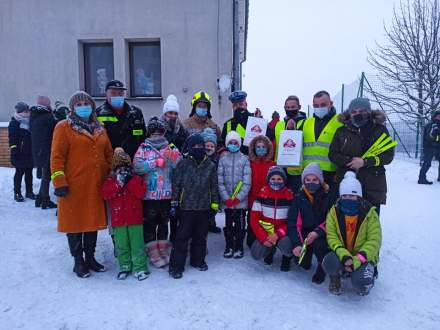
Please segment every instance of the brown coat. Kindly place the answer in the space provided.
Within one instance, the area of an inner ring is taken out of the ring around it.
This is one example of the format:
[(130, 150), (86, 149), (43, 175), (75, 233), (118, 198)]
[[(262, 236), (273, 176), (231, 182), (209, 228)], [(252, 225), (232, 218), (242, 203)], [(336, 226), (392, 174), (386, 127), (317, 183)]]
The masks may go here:
[(187, 130), (189, 135), (196, 133), (202, 133), (202, 131), (206, 128), (210, 128), (214, 130), (217, 136), (217, 141), (219, 144), (221, 137), (221, 131), (218, 125), (211, 119), (207, 117), (203, 118), (200, 118), (195, 115), (193, 115), (185, 120), (183, 124)]
[(100, 195), (100, 189), (110, 169), (113, 152), (109, 139), (105, 130), (101, 127), (95, 130), (93, 135), (83, 130), (76, 130), (67, 120), (62, 120), (55, 128), (52, 146), (51, 159), (51, 169), (55, 188), (68, 186), (69, 192), (67, 196), (58, 199), (58, 231), (68, 233), (90, 232), (107, 228), (104, 203)]

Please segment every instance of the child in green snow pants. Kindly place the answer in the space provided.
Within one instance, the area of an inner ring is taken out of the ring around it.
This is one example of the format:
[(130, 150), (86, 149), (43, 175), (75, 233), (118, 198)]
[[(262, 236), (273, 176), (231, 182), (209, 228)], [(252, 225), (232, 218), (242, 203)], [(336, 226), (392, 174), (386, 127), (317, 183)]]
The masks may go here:
[(147, 257), (144, 248), (143, 225), (131, 225), (129, 226), (115, 227), (113, 230), (115, 241), (115, 245), (117, 252), (117, 257), (121, 273), (122, 272), (128, 271), (139, 272), (143, 271), (145, 272), (149, 272)]

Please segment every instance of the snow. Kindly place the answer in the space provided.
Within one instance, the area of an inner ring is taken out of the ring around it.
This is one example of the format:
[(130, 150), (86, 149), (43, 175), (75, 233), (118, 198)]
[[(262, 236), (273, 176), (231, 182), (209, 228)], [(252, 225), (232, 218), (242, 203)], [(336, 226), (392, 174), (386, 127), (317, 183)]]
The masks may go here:
[[(389, 202), (382, 210), (383, 244), (379, 269), (379, 279), (368, 297), (360, 297), (353, 293), (348, 282), (343, 282), (344, 292), (340, 297), (328, 294), (328, 281), (319, 286), (311, 282), (312, 271), (306, 272), (294, 267), (290, 273), (279, 272), (280, 255), (276, 256), (274, 265), (268, 266), (250, 259), (248, 250), (243, 260), (225, 260), (222, 256), (224, 241), (221, 235), (209, 234), (208, 272), (200, 272), (188, 266), (182, 280), (172, 280), (164, 269), (153, 269), (149, 279), (140, 282), (131, 276), (125, 281), (116, 281), (117, 265), (113, 256), (111, 240), (106, 231), (99, 232), (97, 258), (107, 266), (108, 272), (96, 274), (87, 279), (78, 279), (72, 272), (73, 261), (69, 254), (65, 235), (56, 232), (56, 219), (54, 210), (36, 210), (30, 200), (20, 205), (12, 200), (12, 180), (13, 170), (1, 168), (0, 173), (0, 284), (0, 329), (157, 329), (261, 329), (265, 328), (284, 329), (341, 329), (440, 329), (440, 268), (438, 260), (438, 202), (440, 194), (440, 182), (430, 186), (417, 185), (418, 167), (416, 163), (399, 159), (388, 166)], [(435, 178), (437, 162), (431, 170), (431, 180)]]

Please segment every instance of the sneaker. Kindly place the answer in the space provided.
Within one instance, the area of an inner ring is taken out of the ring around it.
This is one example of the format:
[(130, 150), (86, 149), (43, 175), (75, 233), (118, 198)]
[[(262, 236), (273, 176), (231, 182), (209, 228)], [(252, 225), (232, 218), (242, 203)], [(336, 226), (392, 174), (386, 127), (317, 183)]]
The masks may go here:
[(228, 259), (233, 257), (234, 255), (234, 253), (232, 249), (230, 248), (226, 248), (223, 255), (225, 257), (223, 258), (228, 258)]
[(207, 271), (208, 269), (208, 264), (207, 266), (206, 262), (201, 263), (203, 264), (197, 265), (191, 264), (191, 266), (199, 270), (200, 271)]
[(20, 192), (16, 193), (14, 193), (14, 200), (17, 202), (24, 202), (24, 198)]
[(170, 277), (174, 278), (175, 279), (181, 279), (183, 277), (183, 273), (180, 271), (170, 271), (169, 273)]
[(425, 178), (419, 178), (418, 183), (418, 184), (431, 185), (434, 183), (430, 181), (429, 181)]
[(313, 274), (312, 281), (313, 283), (320, 284), (324, 282), (325, 280), (326, 274), (321, 264), (318, 264), (317, 268), (314, 275)]
[(290, 271), (291, 267), (291, 258), (288, 257), (283, 255), (282, 258), (281, 266), (280, 267), (280, 271), (285, 272), (286, 272)]
[(239, 259), (243, 258), (244, 254), (243, 250), (236, 250), (233, 254), (233, 258), (235, 259)]
[(332, 276), (330, 277), (329, 288), (329, 292), (335, 295), (341, 295), (342, 292), (341, 287), (341, 280), (339, 276)]
[(141, 281), (147, 279), (149, 277), (150, 273), (146, 271), (142, 271), (138, 272), (135, 272), (134, 275), (138, 280), (139, 281)]
[(131, 271), (123, 271), (119, 272), (117, 276), (117, 280), (124, 280), (129, 276), (130, 272)]

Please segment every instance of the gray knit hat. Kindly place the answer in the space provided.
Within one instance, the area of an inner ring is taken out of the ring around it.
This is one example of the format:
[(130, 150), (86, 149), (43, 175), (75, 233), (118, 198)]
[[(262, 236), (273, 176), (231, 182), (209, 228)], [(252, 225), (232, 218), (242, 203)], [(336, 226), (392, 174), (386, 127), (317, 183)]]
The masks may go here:
[(278, 166), (273, 166), (269, 168), (268, 173), (266, 178), (267, 180), (268, 183), (273, 175), (280, 175), (283, 179), (284, 182), (286, 182), (287, 178), (286, 174), (282, 167)]
[(96, 108), (96, 104), (92, 97), (87, 93), (83, 91), (76, 91), (70, 98), (69, 103), (69, 107), (72, 112), (74, 109), (73, 107), (75, 103), (79, 102), (80, 101), (85, 101), (91, 105), (92, 107), (93, 112), (95, 112)]
[(205, 128), (201, 134), (205, 143), (208, 142), (212, 142), (217, 148), (217, 136), (214, 130), (210, 128)]
[(371, 106), (370, 102), (368, 98), (364, 98), (358, 97), (360, 98), (356, 98), (351, 101), (348, 108), (348, 112), (350, 112), (357, 109), (365, 109), (370, 112), (371, 110)]
[(323, 173), (319, 163), (311, 163), (305, 167), (301, 176), (301, 181), (304, 185), (304, 181), (306, 177), (307, 176), (312, 174), (319, 178), (321, 184), (324, 183)]

